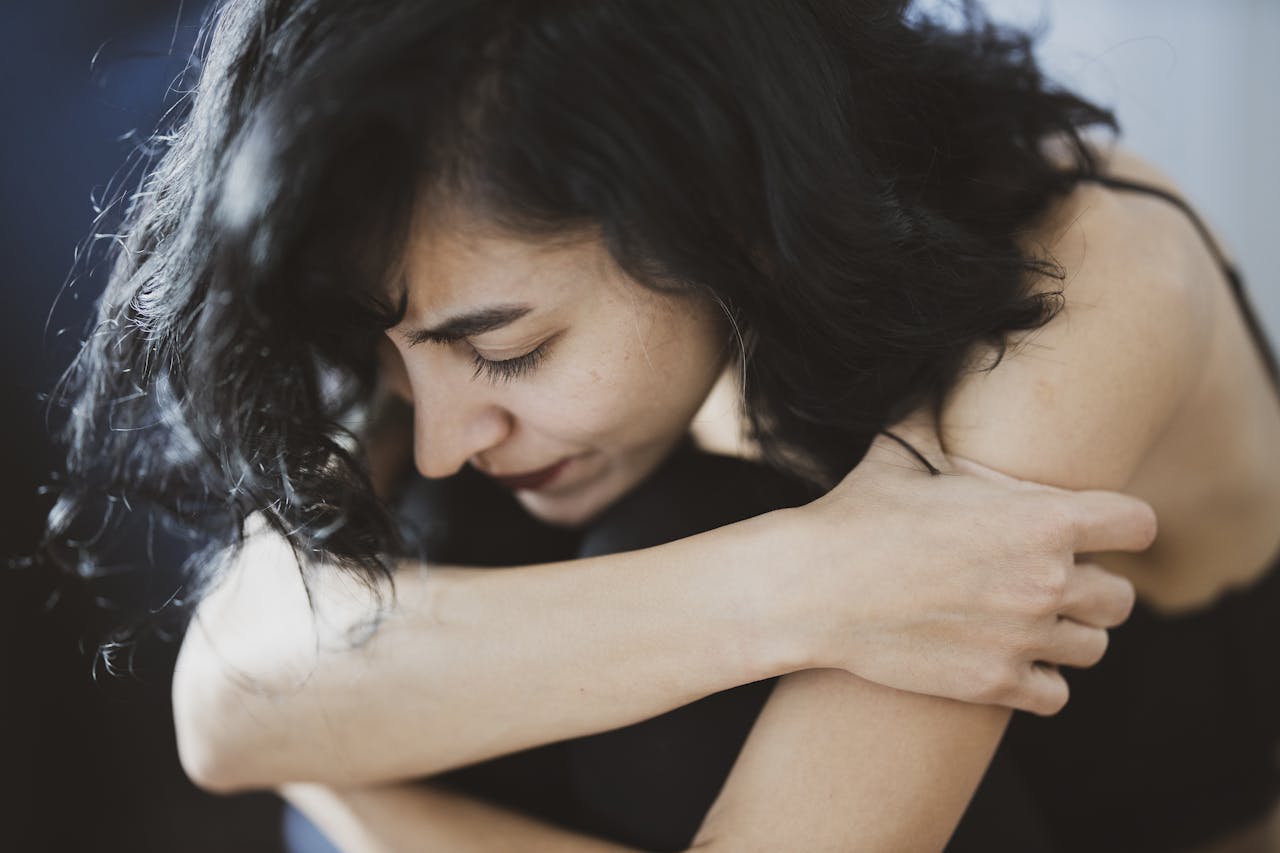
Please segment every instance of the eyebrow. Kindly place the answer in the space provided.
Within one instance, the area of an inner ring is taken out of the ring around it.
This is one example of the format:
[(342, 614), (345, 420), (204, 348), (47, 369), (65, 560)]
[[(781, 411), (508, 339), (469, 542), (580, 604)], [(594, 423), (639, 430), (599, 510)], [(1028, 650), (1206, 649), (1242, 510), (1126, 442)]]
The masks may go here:
[(402, 334), (408, 345), (413, 346), (424, 342), (451, 343), (499, 329), (511, 324), (533, 311), (533, 306), (526, 304), (500, 304), (475, 309), (449, 318), (430, 328), (405, 330)]

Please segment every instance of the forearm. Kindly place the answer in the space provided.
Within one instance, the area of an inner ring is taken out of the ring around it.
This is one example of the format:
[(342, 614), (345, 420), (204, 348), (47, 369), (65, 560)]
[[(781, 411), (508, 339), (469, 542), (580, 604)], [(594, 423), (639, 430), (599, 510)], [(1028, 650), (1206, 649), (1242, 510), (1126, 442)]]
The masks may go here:
[(344, 853), (395, 853), (399, 851), (448, 851), (452, 853), (509, 853), (515, 849), (524, 853), (637, 853), (632, 848), (571, 831), (486, 802), (433, 785), (402, 783), (389, 785), (343, 789), (311, 784), (284, 785), (280, 793), (311, 820)]
[[(819, 695), (805, 701), (805, 714), (788, 723), (790, 738), (780, 738), (772, 730), (791, 709), (770, 709), (693, 845), (705, 853), (787, 849), (942, 850), (981, 775), (1009, 715), (1006, 711), (899, 693), (834, 671), (813, 671), (790, 677), (810, 682), (783, 683), (783, 705), (790, 690)], [(303, 813), (344, 853), (438, 850), (471, 853), (519, 851), (558, 853), (622, 853), (635, 849), (574, 832), (429, 783), (400, 783), (351, 788), (306, 784), (285, 785), (279, 792)], [(857, 759), (843, 767), (827, 766), (830, 754)], [(824, 713), (836, 703), (843, 713), (834, 717)], [(862, 695), (850, 706), (849, 695)]]
[(983, 775), (1010, 716), (1008, 709), (964, 703), (894, 690), (829, 668), (795, 673), (780, 679), (694, 842), (699, 849), (745, 853), (785, 849), (803, 850), (942, 851)]
[(370, 615), (370, 602), (334, 571), (316, 580), (312, 593), (320, 618), (315, 621), (287, 549), (273, 541), (256, 544), (201, 606), (179, 657), (174, 684), (175, 715), (183, 764), (197, 782), (220, 791), (303, 781), (353, 785), (423, 776), (533, 746), (628, 725), (733, 686), (800, 668), (805, 662), (790, 639), (798, 628), (759, 580), (769, 574), (747, 569), (786, 561), (787, 520), (763, 517), (644, 551), (517, 569), (403, 568), (396, 577), (397, 602), (366, 642), (353, 648), (342, 629)]

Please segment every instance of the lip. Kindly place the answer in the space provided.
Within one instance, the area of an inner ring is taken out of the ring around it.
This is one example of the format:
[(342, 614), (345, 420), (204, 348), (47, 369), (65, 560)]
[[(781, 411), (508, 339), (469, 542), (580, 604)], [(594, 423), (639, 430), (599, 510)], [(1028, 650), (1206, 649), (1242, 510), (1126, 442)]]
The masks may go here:
[(567, 458), (543, 469), (512, 475), (492, 475), (499, 483), (512, 490), (537, 490), (550, 484), (561, 472), (571, 460)]

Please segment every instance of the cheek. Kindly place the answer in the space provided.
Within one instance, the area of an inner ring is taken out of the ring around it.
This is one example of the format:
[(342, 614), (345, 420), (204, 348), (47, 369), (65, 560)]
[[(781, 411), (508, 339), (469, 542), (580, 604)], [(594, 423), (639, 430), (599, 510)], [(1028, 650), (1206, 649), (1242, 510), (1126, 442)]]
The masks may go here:
[(621, 450), (670, 441), (685, 432), (719, 374), (724, 356), (723, 341), (715, 310), (683, 301), (656, 299), (637, 314), (625, 303), (592, 329), (564, 341), (565, 346), (548, 361), (546, 373), (511, 399), (512, 411), (529, 431), (562, 444)]
[(523, 399), (518, 417), (528, 427), (544, 435), (564, 442), (588, 445), (598, 445), (626, 438), (635, 427), (636, 414), (634, 406), (635, 389), (628, 378), (602, 368), (577, 371), (539, 389)]
[(559, 445), (566, 445), (579, 449), (604, 449), (641, 442), (650, 429), (651, 412), (660, 388), (640, 355), (640, 370), (634, 370), (635, 355), (624, 347), (607, 347), (603, 341), (584, 338), (555, 354), (548, 362), (544, 373), (527, 385), (513, 384), (505, 403), (524, 431)]
[(692, 347), (650, 347), (647, 351), (638, 347), (615, 350), (615, 357), (591, 369), (580, 371), (542, 399), (529, 402), (536, 410), (539, 420), (566, 440), (614, 445), (623, 448), (670, 440), (686, 431), (719, 372), (715, 352)]

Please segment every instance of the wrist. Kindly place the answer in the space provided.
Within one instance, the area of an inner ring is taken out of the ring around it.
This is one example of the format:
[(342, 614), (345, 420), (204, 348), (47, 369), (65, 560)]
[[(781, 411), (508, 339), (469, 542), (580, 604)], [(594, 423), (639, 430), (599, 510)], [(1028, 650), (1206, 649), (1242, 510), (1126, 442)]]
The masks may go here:
[(738, 573), (745, 591), (747, 622), (744, 626), (750, 663), (756, 674), (756, 680), (829, 665), (821, 660), (821, 631), (815, 630), (815, 617), (822, 617), (813, 604), (816, 592), (810, 583), (813, 573), (808, 570), (816, 559), (814, 535), (803, 507), (770, 512), (742, 523), (746, 533), (738, 566)]

